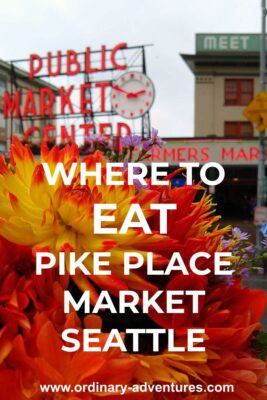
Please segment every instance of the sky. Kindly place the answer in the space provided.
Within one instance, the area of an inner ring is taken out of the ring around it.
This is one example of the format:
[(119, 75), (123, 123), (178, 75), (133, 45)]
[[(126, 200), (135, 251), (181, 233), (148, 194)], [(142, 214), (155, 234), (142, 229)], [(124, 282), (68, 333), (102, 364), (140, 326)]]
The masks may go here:
[(0, 30), (0, 59), (6, 60), (28, 58), (31, 53), (37, 53), (43, 56), (49, 51), (73, 49), (83, 51), (88, 45), (93, 49), (99, 49), (104, 43), (110, 48), (120, 42), (127, 42), (127, 45), (154, 44), (146, 50), (147, 72), (156, 86), (156, 99), (151, 111), (152, 126), (158, 129), (161, 136), (172, 137), (182, 137), (193, 136), (194, 128), (194, 76), (179, 55), (179, 53), (195, 53), (195, 33), (258, 33), (261, 28), (261, 0), (109, 0), (0, 0), (0, 13), (1, 17)]

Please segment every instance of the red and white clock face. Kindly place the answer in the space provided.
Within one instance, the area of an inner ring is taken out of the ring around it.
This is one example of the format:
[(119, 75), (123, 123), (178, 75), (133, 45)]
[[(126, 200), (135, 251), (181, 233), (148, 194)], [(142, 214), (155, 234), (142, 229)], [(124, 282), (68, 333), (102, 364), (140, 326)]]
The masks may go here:
[(144, 74), (140, 72), (127, 72), (114, 82), (111, 93), (111, 100), (113, 109), (120, 115), (125, 118), (132, 119), (138, 118), (145, 114), (151, 107), (153, 103), (155, 95), (155, 91), (154, 86), (151, 80)]

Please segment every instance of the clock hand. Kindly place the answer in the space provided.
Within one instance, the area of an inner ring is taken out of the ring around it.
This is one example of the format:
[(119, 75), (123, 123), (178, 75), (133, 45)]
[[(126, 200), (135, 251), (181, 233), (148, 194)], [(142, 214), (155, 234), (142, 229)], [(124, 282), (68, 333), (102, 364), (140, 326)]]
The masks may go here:
[(140, 90), (136, 92), (128, 92), (122, 88), (122, 87), (118, 85), (114, 85), (113, 88), (118, 91), (127, 95), (125, 96), (128, 98), (135, 98), (142, 94), (146, 92), (146, 90)]
[(140, 90), (134, 93), (136, 96), (140, 95), (147, 92), (146, 91), (145, 89), (142, 90)]
[(116, 85), (112, 87), (114, 88), (114, 89), (123, 93), (127, 95), (128, 97), (129, 92), (126, 91), (118, 85)]
[(142, 89), (144, 90), (140, 90), (136, 92), (132, 92), (128, 93), (126, 97), (129, 98), (136, 98), (140, 95), (146, 93), (146, 90)]

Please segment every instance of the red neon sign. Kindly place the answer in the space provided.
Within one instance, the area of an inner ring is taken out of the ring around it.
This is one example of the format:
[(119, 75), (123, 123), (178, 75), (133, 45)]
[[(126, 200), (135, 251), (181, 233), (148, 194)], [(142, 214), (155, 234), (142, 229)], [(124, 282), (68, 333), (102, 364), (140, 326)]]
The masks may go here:
[[(47, 118), (54, 119), (59, 116), (66, 116), (70, 117), (81, 116), (88, 116), (92, 115), (92, 100), (88, 93), (93, 89), (99, 99), (99, 114), (108, 112), (107, 101), (107, 91), (111, 86), (113, 82), (109, 81), (96, 81), (92, 83), (84, 83), (77, 86), (73, 84), (67, 87), (61, 86), (56, 90), (50, 87), (44, 86), (37, 90), (27, 89), (17, 89), (10, 93), (6, 91), (3, 98), (3, 114), (5, 119), (10, 118), (37, 119)], [(120, 50), (127, 49), (127, 43), (121, 42), (111, 49), (107, 49), (105, 45), (101, 46), (100, 51), (93, 51), (88, 46), (83, 53), (79, 53), (73, 50), (68, 50), (64, 55), (61, 50), (54, 53), (48, 52), (46, 56), (42, 57), (38, 54), (31, 54), (29, 58), (29, 79), (32, 80), (42, 76), (56, 77), (60, 75), (72, 76), (85, 73), (92, 74), (99, 72), (104, 72), (111, 69), (118, 70), (125, 70), (127, 66), (124, 60), (119, 55)], [(91, 133), (97, 129), (100, 134), (106, 134), (113, 131), (119, 137), (123, 134), (127, 135), (131, 134), (131, 128), (126, 122), (116, 122), (113, 130), (110, 122), (97, 124), (97, 128), (93, 123), (82, 123), (78, 126), (70, 124), (68, 128), (64, 126), (59, 126), (59, 134), (62, 143), (75, 141), (75, 131), (77, 127), (82, 134), (86, 143)], [(39, 132), (45, 141), (55, 137), (56, 129), (55, 125), (52, 121), (41, 129), (37, 126), (33, 126), (27, 129), (24, 135), (24, 140), (28, 140), (33, 133)], [(92, 56), (93, 52), (99, 54), (98, 60), (92, 60)], [(56, 111), (56, 105), (58, 105), (58, 111)]]
[[(50, 52), (48, 52), (45, 59), (37, 54), (31, 54), (29, 61), (29, 75), (30, 79), (34, 79), (45, 67), (48, 76), (55, 77), (65, 73), (66, 75), (71, 76), (81, 73), (95, 73), (101, 71), (105, 71), (108, 60), (114, 69), (125, 70), (127, 66), (117, 60), (117, 53), (121, 50), (127, 48), (127, 44), (123, 42), (112, 48), (112, 50), (107, 52), (105, 45), (101, 46), (100, 59), (98, 68), (91, 66), (91, 48), (87, 47), (85, 50), (83, 63), (79, 62), (80, 54), (73, 50), (68, 50), (64, 56), (61, 51), (57, 51), (55, 55)], [(56, 63), (52, 63), (54, 59)]]

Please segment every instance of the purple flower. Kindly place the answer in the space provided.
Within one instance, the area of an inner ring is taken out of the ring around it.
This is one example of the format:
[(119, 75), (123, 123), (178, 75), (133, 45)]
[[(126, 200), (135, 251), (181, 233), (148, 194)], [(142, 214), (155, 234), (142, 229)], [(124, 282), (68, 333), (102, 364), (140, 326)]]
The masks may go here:
[(248, 240), (249, 236), (248, 233), (244, 232), (241, 231), (238, 227), (234, 227), (232, 230), (232, 232), (233, 238), (238, 240), (239, 241), (243, 241)]
[(152, 128), (151, 136), (152, 137), (144, 142), (143, 143), (143, 149), (146, 151), (150, 150), (153, 145), (154, 147), (154, 145), (159, 147), (162, 148), (165, 142), (158, 136), (158, 130)]
[(89, 136), (89, 142), (97, 143), (102, 144), (106, 143), (105, 142), (105, 139), (103, 135), (98, 134), (94, 134), (94, 135)]
[(230, 286), (233, 286), (235, 282), (235, 279), (233, 275), (228, 275), (230, 276), (226, 276), (225, 279), (225, 283)]
[(143, 185), (139, 180), (135, 179), (133, 181), (134, 186), (136, 190), (145, 189), (149, 189), (149, 186), (147, 185)]
[[(133, 182), (134, 185), (137, 190), (140, 190), (142, 188), (147, 189), (148, 187), (148, 185), (142, 185), (142, 184), (138, 179), (134, 179)], [(134, 167), (133, 170), (134, 174), (136, 174), (140, 173), (141, 169), (138, 167)], [(128, 171), (128, 162), (126, 161), (124, 161), (123, 166), (123, 170)]]
[(250, 272), (248, 269), (249, 268), (244, 268), (241, 270), (241, 274), (242, 278), (246, 279), (249, 278)]
[(257, 271), (259, 275), (260, 273), (260, 275), (264, 274), (265, 270), (263, 267), (259, 267)]
[(231, 239), (228, 239), (222, 238), (221, 241), (222, 246), (227, 247), (231, 244)]
[(126, 136), (121, 138), (120, 142), (123, 148), (133, 147), (133, 148), (138, 145), (139, 145), (141, 141), (141, 137), (137, 135), (134, 135), (130, 136)]
[(253, 253), (255, 250), (255, 246), (251, 245), (247, 247), (246, 246), (245, 251), (248, 253)]

